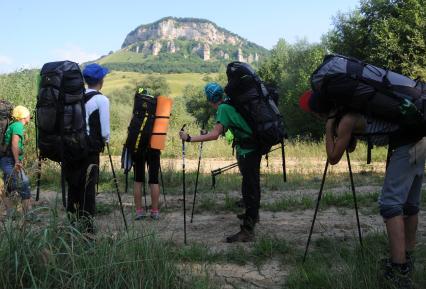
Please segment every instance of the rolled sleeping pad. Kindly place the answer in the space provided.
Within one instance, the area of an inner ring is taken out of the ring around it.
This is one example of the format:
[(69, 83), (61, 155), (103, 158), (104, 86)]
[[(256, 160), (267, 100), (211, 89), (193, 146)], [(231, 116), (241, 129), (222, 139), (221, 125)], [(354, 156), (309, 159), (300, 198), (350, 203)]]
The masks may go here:
[(162, 150), (165, 148), (167, 131), (168, 131), (170, 117), (172, 108), (173, 100), (167, 97), (163, 96), (158, 96), (156, 110), (155, 119), (153, 127), (152, 134), (150, 142), (150, 147), (154, 149)]

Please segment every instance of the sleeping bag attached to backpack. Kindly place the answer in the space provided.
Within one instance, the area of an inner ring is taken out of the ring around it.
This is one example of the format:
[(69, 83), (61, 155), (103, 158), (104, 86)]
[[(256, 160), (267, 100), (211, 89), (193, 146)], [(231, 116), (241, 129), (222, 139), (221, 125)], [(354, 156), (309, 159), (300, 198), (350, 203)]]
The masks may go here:
[(0, 157), (7, 155), (8, 145), (5, 144), (5, 134), (12, 119), (12, 115), (13, 105), (9, 102), (5, 100), (0, 100)]
[(419, 125), (425, 128), (425, 113), (426, 85), (421, 82), (391, 71), (368, 64), (356, 59), (334, 54), (325, 56), (322, 64), (315, 70), (311, 76), (311, 85), (314, 92), (315, 111), (326, 113), (333, 109), (340, 109), (357, 112), (362, 114), (398, 124), (402, 126), (409, 127)]
[(226, 72), (228, 80), (228, 83), (225, 88), (225, 92), (230, 99), (230, 103), (239, 112), (249, 125), (253, 132), (253, 140), (262, 154), (267, 154), (272, 146), (281, 143), (286, 135), (285, 132), (283, 118), (277, 107), (277, 94), (267, 89), (252, 67), (246, 63), (236, 61), (228, 64)]
[(42, 67), (40, 74), (41, 78), (36, 107), (36, 123), (38, 135), (37, 144), (41, 158), (46, 158), (58, 162), (76, 163), (87, 155), (87, 136), (85, 114), (85, 93), (84, 82), (82, 74), (78, 64), (70, 61), (55, 62), (47, 63)]

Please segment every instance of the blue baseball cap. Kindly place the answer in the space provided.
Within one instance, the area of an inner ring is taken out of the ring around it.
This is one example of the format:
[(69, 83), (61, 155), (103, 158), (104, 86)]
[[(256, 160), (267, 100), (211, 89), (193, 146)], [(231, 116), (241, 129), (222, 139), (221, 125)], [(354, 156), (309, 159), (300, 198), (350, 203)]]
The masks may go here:
[(217, 103), (218, 102), (223, 99), (224, 92), (223, 88), (217, 83), (212, 82), (207, 84), (206, 85), (204, 88), (205, 93), (209, 102)]
[(83, 71), (83, 75), (86, 82), (86, 83), (91, 84), (95, 84), (102, 80), (109, 72), (109, 69), (105, 67), (100, 66), (99, 64), (94, 63), (86, 66)]

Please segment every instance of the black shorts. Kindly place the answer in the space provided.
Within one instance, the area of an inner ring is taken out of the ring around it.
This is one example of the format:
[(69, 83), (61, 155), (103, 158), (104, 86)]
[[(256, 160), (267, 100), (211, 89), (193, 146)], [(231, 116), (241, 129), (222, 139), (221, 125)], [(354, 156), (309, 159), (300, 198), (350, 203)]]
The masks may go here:
[(161, 154), (160, 150), (149, 149), (143, 157), (139, 159), (134, 159), (134, 182), (145, 182), (145, 162), (148, 168), (149, 177), (148, 182), (150, 184), (158, 184), (159, 182), (160, 155)]

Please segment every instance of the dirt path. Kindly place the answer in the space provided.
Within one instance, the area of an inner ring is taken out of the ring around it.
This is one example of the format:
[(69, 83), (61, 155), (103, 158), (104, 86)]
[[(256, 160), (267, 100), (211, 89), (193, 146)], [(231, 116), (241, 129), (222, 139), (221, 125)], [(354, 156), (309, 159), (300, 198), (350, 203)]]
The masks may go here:
[[(304, 174), (317, 173), (321, 174), (324, 169), (325, 162), (325, 158), (309, 158), (303, 157), (303, 159), (295, 157), (286, 157), (286, 168), (288, 172), (302, 173)], [(213, 170), (235, 163), (236, 159), (222, 158), (206, 158), (202, 160), (200, 170), (203, 173), (209, 173)], [(363, 171), (384, 172), (385, 166), (385, 162), (372, 162), (371, 164), (367, 165), (365, 161), (352, 161), (351, 164), (354, 172)], [(263, 172), (269, 172), (280, 173), (282, 170), (282, 158), (270, 157), (268, 163), (268, 167), (265, 159), (262, 159), (261, 168)], [(161, 164), (164, 171), (168, 170), (180, 172), (182, 166), (182, 160), (178, 158), (169, 159), (167, 158), (161, 158)], [(187, 159), (185, 164), (187, 173), (197, 171), (198, 159)], [(338, 164), (329, 168), (330, 172), (347, 172), (347, 163), (343, 161)], [(121, 167), (121, 157), (112, 157), (116, 168)], [(109, 168), (109, 160), (104, 157), (101, 160), (101, 167)], [(227, 172), (237, 172), (238, 168), (233, 169)]]

